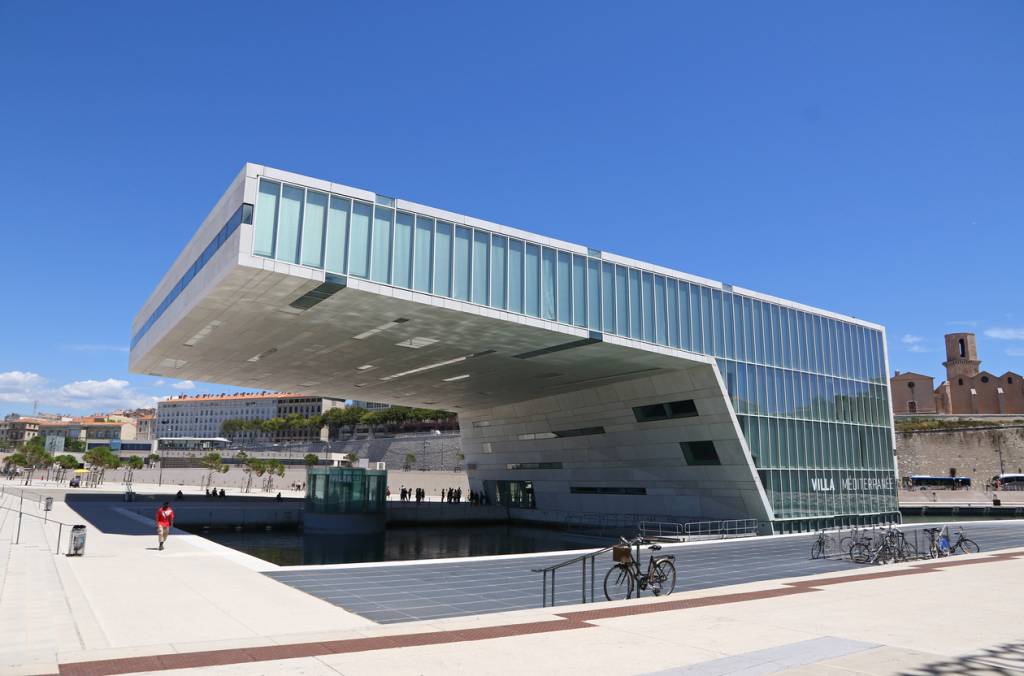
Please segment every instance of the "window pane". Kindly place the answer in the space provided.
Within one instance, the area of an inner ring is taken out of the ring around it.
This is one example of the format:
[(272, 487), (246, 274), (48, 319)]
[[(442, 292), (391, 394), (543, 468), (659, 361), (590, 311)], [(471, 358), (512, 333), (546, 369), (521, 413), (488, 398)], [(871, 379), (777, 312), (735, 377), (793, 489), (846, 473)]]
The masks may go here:
[(413, 285), (416, 290), (429, 293), (431, 289), (431, 273), (433, 253), (433, 219), (417, 217), (416, 222), (414, 259), (414, 274)]
[(509, 287), (508, 291), (509, 305), (509, 310), (520, 313), (524, 312), (523, 301), (523, 276), (524, 254), (524, 243), (520, 240), (509, 239)]
[(714, 351), (715, 356), (724, 356), (724, 345), (722, 307), (722, 292), (716, 289), (712, 291), (712, 319)]
[(410, 213), (397, 211), (395, 225), (393, 265), (393, 285), (408, 289), (411, 285), (411, 277), (414, 216)]
[(278, 231), (277, 252), (276, 259), (291, 263), (297, 263), (300, 225), (302, 219), (304, 196), (304, 189), (283, 185)]
[(573, 323), (577, 326), (586, 326), (586, 280), (585, 259), (581, 256), (573, 255)]
[(280, 187), (279, 183), (260, 179), (255, 215), (253, 251), (254, 255), (273, 257), (278, 213), (278, 200)]
[(708, 354), (714, 354), (715, 316), (712, 309), (712, 290), (703, 286), (701, 289), (701, 308), (704, 352)]
[(556, 269), (556, 253), (554, 249), (544, 248), (542, 254), (542, 278), (541, 285), (543, 296), (543, 300), (542, 307), (543, 311), (542, 315), (544, 319), (554, 320), (556, 315), (555, 309), (556, 291), (555, 285)]
[(456, 225), (453, 257), (454, 285), (453, 298), (466, 301), (470, 300), (471, 260), (471, 229)]
[(372, 234), (372, 249), (371, 280), (383, 283), (390, 283), (391, 277), (391, 254), (392, 232), (394, 213), (392, 209), (378, 206), (375, 207), (374, 222)]
[(536, 317), (540, 315), (540, 290), (539, 286), (540, 278), (540, 246), (527, 243), (525, 247), (525, 269), (524, 273), (525, 287), (525, 314)]
[(451, 297), (452, 230), (452, 223), (437, 220), (435, 234), (434, 261), (434, 278), (433, 293), (440, 296)]
[(558, 255), (557, 266), (557, 280), (558, 296), (557, 311), (558, 321), (563, 323), (572, 324), (571, 305), (572, 292), (571, 277), (571, 254), (559, 251)]
[(667, 319), (665, 278), (660, 276), (655, 276), (654, 299), (656, 330), (655, 341), (663, 345), (668, 344), (667, 331)]
[(629, 310), (630, 314), (629, 329), (629, 337), (639, 339), (641, 338), (641, 314), (640, 271), (633, 269), (629, 269)]
[(301, 264), (319, 268), (323, 266), (323, 244), (328, 196), (324, 193), (308, 190), (306, 196), (305, 214), (303, 222), (301, 244)]
[(491, 288), (490, 297), (490, 305), (495, 308), (506, 309), (506, 303), (507, 250), (509, 240), (504, 236), (492, 235), (491, 246), (492, 244), (491, 273), (490, 284)]
[(701, 313), (701, 287), (693, 284), (690, 284), (690, 319), (692, 339), (692, 348), (694, 352), (702, 353), (705, 352), (703, 338), (704, 334)]
[(353, 206), (350, 239), (350, 251), (349, 274), (359, 277), (367, 278), (369, 271), (369, 246), (370, 220), (372, 216), (372, 205), (361, 202), (354, 202)]
[(615, 333), (615, 266), (610, 263), (602, 263), (601, 273), (602, 285), (602, 305), (603, 323), (602, 330), (609, 333)]
[(653, 274), (644, 272), (642, 276), (642, 298), (643, 320), (643, 340), (650, 342), (654, 342), (655, 336), (655, 327), (654, 316), (655, 312)]
[(693, 350), (691, 337), (690, 290), (688, 283), (680, 281), (678, 284), (679, 290), (679, 307), (680, 329), (680, 347), (685, 350)]
[(625, 336), (629, 335), (629, 321), (628, 282), (628, 272), (626, 268), (620, 266), (616, 266), (615, 277), (615, 298), (616, 320), (616, 328), (615, 332), (619, 335)]
[(588, 320), (587, 324), (590, 329), (600, 331), (601, 327), (600, 315), (601, 313), (601, 284), (600, 261), (593, 259), (588, 259), (587, 287), (587, 310)]
[(490, 250), (490, 234), (485, 231), (475, 230), (474, 234), (473, 249), (473, 285), (472, 290), (473, 302), (483, 305), (487, 305), (489, 297), (488, 282)]
[(349, 219), (351, 204), (349, 200), (331, 195), (330, 200), (330, 205), (328, 213), (326, 244), (325, 269), (329, 271), (343, 275), (346, 271)]
[(724, 348), (723, 352), (723, 356), (730, 359), (734, 357), (733, 349), (735, 336), (733, 317), (733, 297), (731, 293), (723, 292), (722, 297), (722, 311), (723, 317), (722, 328)]
[(678, 288), (676, 279), (666, 278), (667, 288), (667, 306), (668, 342), (673, 347), (679, 347), (678, 311), (679, 309)]

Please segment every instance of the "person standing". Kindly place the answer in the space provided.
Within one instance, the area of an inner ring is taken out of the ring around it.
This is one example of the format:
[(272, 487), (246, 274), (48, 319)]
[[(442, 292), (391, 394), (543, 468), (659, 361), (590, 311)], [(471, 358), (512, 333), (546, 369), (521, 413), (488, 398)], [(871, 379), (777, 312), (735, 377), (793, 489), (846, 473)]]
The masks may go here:
[(164, 502), (162, 506), (157, 509), (156, 514), (156, 518), (159, 542), (159, 550), (163, 550), (170, 529), (173, 525), (174, 517), (174, 512), (168, 502)]

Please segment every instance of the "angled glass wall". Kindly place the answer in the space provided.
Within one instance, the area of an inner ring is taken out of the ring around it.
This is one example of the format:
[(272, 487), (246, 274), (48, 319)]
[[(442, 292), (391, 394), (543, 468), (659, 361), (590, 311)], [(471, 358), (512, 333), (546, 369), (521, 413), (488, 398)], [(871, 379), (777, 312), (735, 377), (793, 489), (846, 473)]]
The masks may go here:
[(897, 514), (889, 398), (882, 332), (862, 325), (706, 285), (563, 250), (394, 208), (390, 201), (384, 206), (261, 178), (254, 216), (254, 254), (564, 324), (715, 357), (762, 483), (778, 519), (820, 525), (825, 518)]

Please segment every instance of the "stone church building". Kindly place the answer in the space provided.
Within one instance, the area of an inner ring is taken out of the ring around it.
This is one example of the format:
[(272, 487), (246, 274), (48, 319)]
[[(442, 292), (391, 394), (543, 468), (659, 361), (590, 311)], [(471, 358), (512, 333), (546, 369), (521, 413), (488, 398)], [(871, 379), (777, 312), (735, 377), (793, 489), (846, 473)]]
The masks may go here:
[(945, 335), (946, 359), (942, 364), (946, 369), (946, 380), (937, 387), (933, 387), (933, 377), (910, 372), (903, 373), (897, 372), (890, 380), (894, 413), (898, 415), (929, 414), (966, 415), (989, 414), (1024, 414), (1024, 377), (1011, 371), (999, 376), (979, 369), (982, 361), (978, 358), (975, 333), (955, 333)]

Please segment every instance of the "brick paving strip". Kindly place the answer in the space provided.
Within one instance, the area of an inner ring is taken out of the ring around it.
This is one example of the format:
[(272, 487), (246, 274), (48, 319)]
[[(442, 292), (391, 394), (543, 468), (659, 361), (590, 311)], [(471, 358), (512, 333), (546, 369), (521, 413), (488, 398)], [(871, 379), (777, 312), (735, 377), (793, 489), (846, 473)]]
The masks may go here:
[(735, 603), (820, 591), (822, 587), (852, 582), (927, 573), (950, 567), (1011, 560), (1024, 557), (1024, 553), (1002, 553), (975, 557), (951, 559), (917, 565), (908, 568), (786, 583), (781, 588), (758, 591), (715, 595), (689, 599), (667, 600), (644, 604), (635, 604), (555, 614), (559, 619), (528, 623), (329, 641), (180, 653), (59, 664), (59, 675), (64, 676), (98, 676), (257, 662), (397, 648), (455, 643), (597, 627), (587, 621)]

